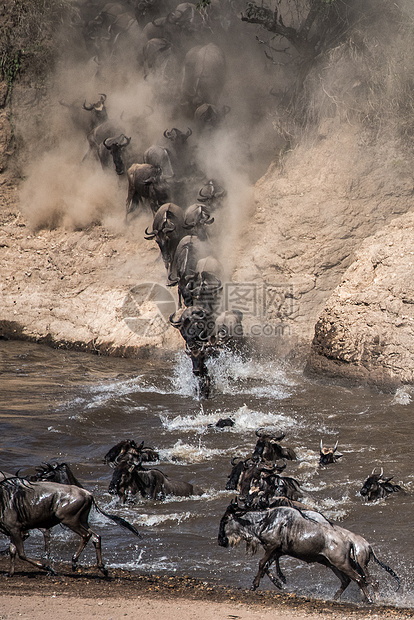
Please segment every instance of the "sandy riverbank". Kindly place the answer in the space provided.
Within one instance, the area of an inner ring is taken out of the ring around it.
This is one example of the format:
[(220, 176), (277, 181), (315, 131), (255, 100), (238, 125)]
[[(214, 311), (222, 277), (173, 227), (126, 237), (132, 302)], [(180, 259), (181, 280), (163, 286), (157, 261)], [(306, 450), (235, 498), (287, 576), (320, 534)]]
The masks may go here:
[(228, 588), (193, 579), (188, 576), (182, 577), (143, 575), (120, 570), (110, 570), (108, 579), (99, 578), (94, 568), (85, 568), (74, 574), (65, 565), (58, 568), (58, 575), (52, 577), (20, 565), (14, 578), (5, 577), (7, 565), (3, 558), (0, 563), (2, 593), (0, 597), (0, 619), (23, 618), (38, 620), (45, 618), (59, 618), (59, 620), (97, 618), (119, 620), (130, 617), (151, 618), (174, 620), (192, 620), (199, 617), (205, 620), (233, 619), (238, 620), (310, 620), (334, 618), (340, 620), (373, 618), (387, 620), (394, 618), (404, 619), (414, 617), (414, 610), (393, 608), (380, 605), (368, 606), (307, 599), (290, 594), (281, 594), (275, 591), (255, 591)]

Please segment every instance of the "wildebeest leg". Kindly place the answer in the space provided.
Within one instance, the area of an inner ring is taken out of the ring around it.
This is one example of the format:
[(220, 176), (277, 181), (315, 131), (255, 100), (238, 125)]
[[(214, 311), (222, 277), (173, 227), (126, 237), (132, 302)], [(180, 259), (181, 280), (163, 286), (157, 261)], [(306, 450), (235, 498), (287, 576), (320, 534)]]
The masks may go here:
[(38, 568), (49, 571), (54, 573), (53, 569), (45, 563), (41, 561), (36, 560), (25, 555), (24, 547), (23, 542), (23, 535), (20, 531), (19, 533), (10, 533), (10, 559), (11, 557), (10, 566), (10, 571), (9, 575), (12, 576), (14, 573), (14, 566), (15, 562), (16, 552), (21, 560), (25, 561), (33, 565)]
[(338, 599), (349, 584), (351, 580), (355, 581), (359, 587), (366, 602), (372, 603), (373, 601), (370, 596), (368, 591), (365, 573), (361, 570), (361, 575), (357, 570), (351, 569), (347, 572), (346, 570), (342, 571), (330, 564), (329, 566), (332, 570), (338, 577), (341, 581), (341, 586), (334, 596), (334, 600)]
[(267, 550), (264, 556), (260, 562), (259, 561), (259, 566), (257, 574), (253, 582), (251, 589), (255, 590), (259, 587), (260, 581), (264, 574), (268, 569), (270, 565), (274, 560), (273, 556), (275, 553), (278, 561), (279, 556), (275, 550), (273, 547)]
[(341, 583), (340, 587), (335, 594), (333, 598), (335, 600), (339, 599), (340, 598), (342, 594), (351, 582), (351, 578), (341, 571), (335, 567), (331, 565), (330, 567), (336, 576), (340, 579)]
[(50, 556), (50, 543), (51, 537), (50, 530), (48, 529), (41, 529), (40, 531), (42, 532), (44, 539), (44, 553), (47, 558), (51, 557)]
[(11, 542), (10, 541), (9, 550), (10, 557), (9, 576), (11, 577), (14, 575), (15, 571), (15, 565), (16, 551), (17, 553), (16, 546)]
[(265, 572), (273, 584), (279, 589), (283, 589), (283, 585), (281, 581), (267, 568), (266, 570), (265, 568)]
[(271, 571), (269, 571), (271, 563), (269, 563), (267, 572), (268, 576), (275, 586), (281, 589), (282, 589), (284, 583), (285, 585), (286, 583), (286, 578), (281, 570), (280, 565), (279, 558), (278, 556), (275, 560), (276, 574), (278, 579), (275, 580), (279, 583), (279, 585), (273, 581), (274, 577), (275, 576), (269, 572)]
[(108, 574), (102, 560), (101, 543), (101, 537), (97, 534), (87, 525), (80, 523), (79, 524), (67, 526), (81, 537), (81, 541), (77, 551), (72, 558), (72, 570), (76, 570), (78, 559), (91, 538), (95, 547), (96, 552), (97, 566), (100, 571), (106, 576)]

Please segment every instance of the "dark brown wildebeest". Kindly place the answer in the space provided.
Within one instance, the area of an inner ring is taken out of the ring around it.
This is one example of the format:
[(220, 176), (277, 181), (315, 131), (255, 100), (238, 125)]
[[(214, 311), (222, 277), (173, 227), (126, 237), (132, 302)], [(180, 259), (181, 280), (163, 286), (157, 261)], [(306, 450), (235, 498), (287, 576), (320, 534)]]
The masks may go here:
[[(236, 546), (243, 540), (253, 552), (261, 544), (266, 553), (259, 564), (258, 572), (253, 582), (252, 589), (257, 589), (263, 576), (266, 572), (277, 587), (283, 587), (279, 580), (286, 581), (279, 567), (279, 559), (285, 555), (310, 563), (319, 563), (330, 568), (341, 581), (341, 585), (333, 599), (339, 598), (351, 581), (356, 582), (366, 600), (372, 602), (367, 586), (373, 586), (375, 598), (377, 584), (371, 580), (367, 567), (371, 557), (383, 568), (397, 580), (399, 588), (399, 578), (392, 569), (378, 559), (371, 546), (364, 538), (330, 522), (321, 514), (312, 510), (290, 506), (281, 506), (264, 510), (250, 510), (231, 502), (220, 521), (218, 544), (223, 547)], [(269, 574), (269, 567), (275, 561), (278, 579)]]
[(154, 214), (160, 206), (168, 201), (168, 187), (161, 182), (161, 168), (145, 163), (140, 164), (136, 163), (131, 165), (127, 171), (128, 185), (128, 191), (126, 203), (126, 222), (129, 217), (127, 216), (141, 205), (145, 208), (148, 206)]
[(61, 484), (74, 485), (80, 488), (84, 488), (75, 476), (68, 464), (64, 462), (60, 463), (51, 463), (47, 462), (36, 468), (36, 474), (29, 476), (28, 479), (33, 482), (41, 481), (56, 482)]
[(106, 576), (107, 570), (102, 562), (101, 537), (90, 528), (88, 521), (90, 511), (93, 506), (104, 515), (136, 535), (140, 536), (136, 528), (117, 515), (110, 515), (98, 507), (92, 494), (88, 491), (72, 485), (67, 485), (51, 482), (32, 482), (16, 477), (3, 480), (0, 484), (0, 531), (10, 538), (10, 576), (14, 575), (16, 551), (21, 559), (39, 568), (53, 572), (50, 566), (42, 562), (26, 556), (23, 542), (30, 530), (38, 528), (47, 530), (56, 525), (61, 524), (67, 527), (81, 537), (81, 542), (76, 552), (72, 557), (72, 569), (76, 569), (79, 557), (91, 538), (96, 550), (97, 567)]
[(319, 465), (324, 466), (334, 463), (343, 456), (341, 453), (337, 453), (338, 441), (336, 442), (334, 447), (327, 448), (323, 446), (322, 438), (320, 444), (320, 454)]
[(264, 460), (271, 461), (275, 461), (280, 459), (295, 460), (297, 457), (295, 451), (291, 448), (287, 447), (287, 448), (282, 447), (278, 442), (285, 437), (284, 433), (280, 431), (276, 433), (271, 431), (265, 431), (265, 429), (259, 428), (255, 432), (258, 439), (252, 456), (255, 457), (257, 456)]
[(185, 57), (182, 83), (181, 87), (182, 105), (186, 107), (191, 116), (200, 105), (207, 103), (217, 106), (225, 84), (227, 67), (225, 57), (221, 49), (213, 43), (209, 43), (206, 45), (198, 45), (190, 49), (187, 53)]
[(403, 488), (400, 485), (391, 483), (393, 476), (386, 478), (383, 475), (383, 467), (378, 475), (376, 471), (375, 467), (371, 475), (366, 480), (359, 493), (368, 501), (372, 501), (385, 498), (389, 495), (395, 492), (404, 492)]
[(148, 469), (124, 459), (118, 462), (116, 466), (108, 489), (111, 494), (117, 494), (124, 503), (134, 495), (139, 494), (144, 498), (155, 499), (153, 500), (162, 499), (170, 495), (188, 497), (192, 495), (201, 495), (205, 492), (195, 485), (183, 481), (170, 479), (158, 469)]
[(145, 229), (145, 240), (155, 240), (160, 250), (164, 264), (169, 273), (176, 249), (180, 241), (187, 233), (183, 226), (184, 222), (184, 211), (176, 204), (169, 202), (160, 206), (154, 217), (151, 231)]
[(125, 459), (136, 464), (143, 462), (155, 461), (159, 460), (159, 453), (153, 448), (144, 445), (144, 440), (138, 446), (134, 440), (121, 440), (107, 452), (103, 459), (104, 463), (109, 465), (114, 468), (118, 462)]

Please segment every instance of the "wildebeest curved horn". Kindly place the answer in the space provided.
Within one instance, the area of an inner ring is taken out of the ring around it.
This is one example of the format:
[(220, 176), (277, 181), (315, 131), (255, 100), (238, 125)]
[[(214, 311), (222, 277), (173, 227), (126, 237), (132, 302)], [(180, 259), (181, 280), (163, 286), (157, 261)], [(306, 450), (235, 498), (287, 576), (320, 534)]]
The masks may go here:
[(103, 93), (99, 93), (101, 102), (104, 103), (106, 101), (107, 97), (107, 95)]
[(187, 138), (191, 136), (192, 135), (192, 131), (190, 127), (188, 127), (188, 129), (185, 135)]
[(261, 428), (256, 429), (255, 433), (257, 437), (262, 437), (263, 433), (261, 431), (265, 430), (262, 428), (264, 427), (259, 427)]
[(171, 138), (172, 134), (172, 129), (171, 131), (167, 129), (163, 132), (164, 137), (165, 137), (169, 139)]
[(85, 100), (82, 107), (84, 107), (82, 108), (88, 111), (90, 111), (94, 109), (93, 105), (91, 105), (87, 106), (86, 104), (86, 100)]
[(383, 476), (383, 469), (381, 466), (381, 470), (380, 473), (379, 478), (382, 478)]
[(239, 457), (235, 456), (237, 457), (232, 457), (231, 461), (231, 465), (234, 466), (238, 464), (243, 461), (243, 458), (241, 457)]
[(199, 191), (199, 197), (201, 197), (205, 199), (207, 199), (211, 197), (211, 195), (207, 195), (203, 193), (203, 186)]
[(169, 322), (170, 322), (172, 326), (177, 327), (181, 324), (181, 319), (178, 319), (178, 320), (172, 317), (175, 317), (176, 312), (173, 312), (169, 317)]
[(150, 233), (148, 230), (148, 227), (147, 227), (144, 232), (145, 233), (144, 238), (148, 240), (150, 240), (154, 239), (157, 233), (153, 229)]
[(334, 454), (335, 453), (338, 447), (338, 442), (337, 440), (333, 449)]
[(320, 443), (320, 451), (323, 452), (323, 441), (321, 438)]
[(121, 134), (119, 142), (119, 146), (121, 147), (125, 147), (129, 145), (131, 140), (131, 137), (128, 138), (128, 137), (123, 134)]

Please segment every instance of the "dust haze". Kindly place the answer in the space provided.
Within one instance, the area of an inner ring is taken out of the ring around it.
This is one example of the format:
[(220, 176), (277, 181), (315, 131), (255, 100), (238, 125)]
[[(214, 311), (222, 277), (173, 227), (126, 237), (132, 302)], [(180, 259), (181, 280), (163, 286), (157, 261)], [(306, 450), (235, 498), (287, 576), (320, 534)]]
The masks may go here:
[[(22, 210), (33, 228), (61, 226), (80, 229), (97, 222), (125, 232), (126, 174), (117, 175), (112, 165), (104, 170), (95, 153), (90, 151), (87, 136), (91, 129), (92, 111), (84, 110), (104, 95), (108, 116), (131, 141), (125, 151), (126, 166), (143, 161), (143, 153), (149, 146), (162, 140), (164, 130), (176, 127), (183, 131), (190, 127), (192, 131), (188, 144), (200, 175), (194, 185), (189, 182), (184, 208), (197, 201), (197, 189), (202, 179), (216, 179), (227, 191), (224, 208), (215, 213), (216, 225), (215, 241), (217, 254), (231, 275), (235, 247), (240, 232), (254, 209), (253, 186), (283, 150), (292, 147), (292, 137), (299, 124), (287, 106), (282, 111), (282, 98), (297, 83), (298, 75), (291, 62), (295, 53), (264, 53), (264, 31), (239, 20), (246, 3), (212, 2), (208, 13), (203, 8), (196, 24), (189, 21), (173, 42), (171, 55), (150, 70), (145, 66), (144, 49), (151, 23), (177, 10), (177, 1), (170, 0), (148, 5), (154, 10), (136, 17), (143, 2), (73, 2), (72, 22), (62, 30), (62, 48), (55, 73), (49, 77), (41, 104), (41, 112), (35, 117), (20, 117), (18, 130), (25, 147), (25, 179), (21, 195)], [(370, 118), (373, 123), (384, 113), (399, 87), (402, 100), (412, 72), (405, 62), (413, 53), (402, 34), (393, 38), (399, 26), (377, 16), (369, 25), (363, 23), (348, 46), (338, 46), (306, 77), (301, 96), (307, 100), (302, 117), (302, 127), (336, 115), (346, 122), (357, 116)], [(214, 42), (224, 53), (227, 68), (225, 82), (216, 104), (229, 110), (215, 131), (201, 131), (183, 104), (182, 84), (184, 55), (192, 46)], [(152, 219), (151, 211), (144, 211), (142, 218), (148, 225)], [(398, 65), (401, 69), (399, 82), (391, 71)], [(378, 95), (379, 87), (388, 89), (386, 100)], [(292, 12), (292, 24), (299, 18)], [(386, 44), (380, 53), (378, 42)]]

